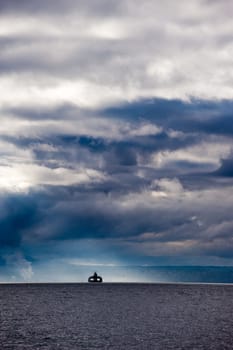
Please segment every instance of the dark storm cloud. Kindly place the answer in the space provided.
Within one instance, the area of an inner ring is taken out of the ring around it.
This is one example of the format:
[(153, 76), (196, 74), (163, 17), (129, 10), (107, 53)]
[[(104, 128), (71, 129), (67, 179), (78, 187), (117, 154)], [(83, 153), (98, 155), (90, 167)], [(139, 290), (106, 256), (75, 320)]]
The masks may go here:
[(22, 236), (24, 231), (32, 227), (39, 219), (39, 209), (36, 202), (35, 198), (28, 196), (14, 194), (16, 195), (9, 195), (7, 196), (1, 195), (1, 204), (0, 227), (0, 239), (1, 251), (5, 247), (18, 247), (21, 243)]
[[(209, 101), (198, 100), (194, 99), (189, 102), (185, 102), (180, 100), (156, 99), (150, 99), (148, 100), (140, 100), (134, 103), (129, 103), (106, 109), (93, 112), (87, 109), (78, 108), (72, 105), (67, 104), (55, 109), (49, 110), (32, 109), (28, 108), (24, 109), (20, 108), (5, 109), (4, 113), (13, 113), (19, 118), (30, 120), (63, 120), (67, 118), (74, 121), (78, 118), (89, 118), (98, 115), (107, 117), (109, 121), (116, 120), (132, 122), (134, 124), (138, 122), (149, 121), (166, 130), (172, 129), (181, 131), (185, 133), (199, 133), (198, 137), (203, 134), (210, 135), (227, 135), (231, 136), (233, 133), (233, 125), (232, 121), (233, 115), (233, 103), (231, 100)], [(160, 137), (165, 143), (170, 142), (169, 138), (166, 138), (166, 134), (161, 133), (156, 137)], [(73, 135), (79, 132), (74, 130)], [(190, 134), (189, 139), (193, 136)]]
[(167, 229), (172, 226), (183, 225), (183, 213), (175, 212), (168, 222), (166, 217), (161, 217), (162, 210), (158, 207), (156, 213), (152, 207), (143, 208), (139, 207), (134, 208), (130, 207), (126, 208), (122, 207), (120, 203), (124, 196), (120, 193), (116, 194), (112, 193), (112, 196), (108, 193), (101, 192), (94, 188), (62, 187), (47, 187), (46, 191), (24, 195), (16, 195), (3, 201), (3, 210), (4, 214), (1, 219), (1, 230), (2, 234), (1, 241), (1, 245), (19, 245), (22, 238), (32, 240), (52, 240), (56, 239), (61, 240), (87, 238), (115, 238), (136, 236), (144, 231), (159, 230), (159, 231)]
[[(221, 202), (222, 210), (219, 210), (219, 204), (212, 203), (216, 194), (210, 191), (193, 193), (190, 199), (182, 191), (176, 196), (168, 194), (167, 199), (153, 199), (147, 191), (123, 193), (121, 191), (105, 193), (103, 188), (93, 187), (57, 187), (52, 186), (38, 192), (30, 193), (26, 195), (19, 194), (3, 202), (4, 214), (1, 219), (1, 242), (2, 250), (14, 247), (19, 247), (23, 249), (25, 245), (34, 248), (43, 242), (47, 242), (96, 239), (105, 242), (111, 250), (111, 239), (121, 245), (123, 239), (132, 252), (136, 249), (138, 253), (150, 256), (152, 252), (156, 255), (165, 254), (178, 255), (182, 254), (195, 255), (204, 254), (232, 258), (229, 254), (229, 245), (231, 245), (231, 234), (232, 222), (229, 221), (231, 198), (227, 201)], [(226, 188), (226, 192), (222, 190), (218, 190), (219, 203), (230, 189)], [(195, 242), (190, 246), (185, 243), (190, 240)]]
[(233, 103), (231, 100), (209, 101), (198, 100), (194, 99), (190, 102), (186, 102), (179, 100), (152, 99), (145, 101), (145, 100), (130, 104), (126, 104), (112, 108), (107, 109), (105, 113), (112, 116), (129, 119), (144, 118), (164, 127), (168, 129), (170, 128), (185, 132), (195, 132), (209, 134), (222, 134), (231, 136), (233, 133), (233, 125), (232, 121), (233, 115)]
[[(113, 179), (118, 183), (123, 173), (128, 187), (131, 175), (132, 185), (140, 183), (150, 183), (155, 176), (181, 176), (186, 173), (210, 172), (218, 169), (221, 153), (215, 155), (210, 159), (200, 160), (205, 156), (205, 152), (211, 153), (215, 143), (219, 144), (215, 152), (222, 146), (230, 148), (232, 144), (232, 101), (213, 102), (209, 101), (198, 101), (194, 100), (188, 103), (177, 100), (154, 99), (129, 104), (105, 110), (100, 110), (95, 112), (66, 105), (55, 110), (39, 111), (15, 109), (6, 112), (16, 114), (16, 125), (19, 120), (33, 121), (39, 122), (42, 127), (46, 121), (61, 122), (61, 127), (54, 132), (54, 127), (43, 128), (38, 137), (2, 135), (2, 139), (22, 149), (31, 149), (38, 164), (53, 168), (59, 168), (62, 164), (69, 168), (75, 168), (77, 163), (101, 170), (110, 175), (119, 174)], [(167, 155), (171, 154), (178, 155), (159, 167), (152, 163), (152, 158), (157, 154), (166, 159)], [(63, 120), (74, 125), (67, 134), (63, 133)], [(204, 142), (207, 146), (203, 153), (200, 149), (194, 159), (192, 152)], [(142, 170), (146, 173), (145, 180), (141, 180), (136, 174), (138, 170)], [(103, 128), (110, 125), (114, 126), (110, 132), (105, 132)], [(35, 134), (37, 130), (33, 131), (33, 123), (30, 130)], [(186, 156), (181, 152), (190, 152)]]
[[(77, 167), (90, 168), (103, 172), (106, 177), (105, 181), (78, 186), (83, 188), (87, 217), (83, 217), (84, 213), (81, 213), (83, 226), (79, 223), (79, 215), (73, 214), (78, 219), (74, 223), (70, 213), (66, 212), (67, 219), (64, 224), (59, 226), (59, 232), (64, 227), (64, 233), (60, 233), (64, 238), (70, 232), (75, 236), (76, 232), (82, 232), (81, 236), (93, 234), (97, 231), (103, 236), (115, 232), (114, 223), (117, 219), (110, 212), (106, 215), (92, 206), (88, 208), (88, 203), (93, 201), (98, 192), (104, 199), (106, 194), (138, 193), (153, 186), (153, 180), (164, 178), (178, 178), (185, 188), (192, 191), (226, 187), (230, 185), (218, 180), (219, 176), (230, 176), (230, 160), (220, 166), (222, 155), (217, 153), (221, 145), (231, 147), (229, 136), (232, 122), (228, 116), (230, 101), (224, 101), (216, 103), (194, 101), (188, 104), (180, 101), (154, 100), (141, 102), (109, 110), (95, 112), (98, 116), (89, 129), (90, 134), (84, 135), (79, 128), (72, 128), (70, 134), (55, 134), (49, 129), (37, 137), (13, 136), (1, 136), (3, 140), (21, 150), (30, 150), (33, 157), (33, 162), (43, 168), (59, 171), (60, 167), (76, 172)], [(22, 111), (13, 110), (20, 119), (43, 122), (43, 120), (63, 120), (75, 121), (75, 115), (92, 119), (94, 113), (72, 107), (65, 106), (54, 111), (41, 111), (35, 112), (28, 110)], [(108, 116), (108, 123), (123, 121), (130, 126), (126, 131), (120, 129), (121, 138), (118, 134), (102, 133), (102, 137), (93, 135), (96, 131), (95, 127), (102, 118)], [(222, 135), (211, 132), (213, 128), (211, 122), (215, 123), (217, 119), (221, 119), (225, 125)], [(153, 125), (158, 125), (162, 128), (152, 135), (148, 135)], [(205, 155), (210, 153), (216, 142), (218, 143), (217, 150), (210, 159)], [(141, 225), (137, 224), (139, 229), (130, 228), (128, 232), (143, 232)], [(164, 162), (160, 165), (153, 162), (153, 157), (158, 157)], [(208, 120), (209, 130), (204, 126), (201, 117), (204, 113), (203, 119)], [(143, 216), (146, 223), (151, 221), (145, 215), (138, 212), (136, 216)], [(149, 128), (141, 134), (141, 126), (149, 124)], [(93, 218), (94, 212), (98, 212), (99, 220)], [(207, 144), (205, 151), (200, 144), (204, 142)], [(195, 147), (199, 147), (197, 153), (194, 159)], [(134, 221), (130, 214), (128, 218), (129, 222)], [(183, 127), (182, 120), (186, 123), (186, 128)], [(123, 220), (127, 221), (127, 212)], [(62, 213), (55, 216), (61, 218)], [(193, 128), (193, 119), (196, 123)], [(82, 119), (84, 125), (86, 120)], [(117, 212), (116, 208), (112, 210)]]
[[(61, 247), (60, 256), (75, 256), (74, 244), (82, 258), (98, 246), (97, 258), (105, 254), (101, 249), (126, 257), (127, 262), (137, 262), (140, 257), (148, 257), (153, 261), (170, 261), (168, 257), (173, 256), (184, 261), (189, 256), (193, 256), (196, 264), (203, 257), (233, 260), (230, 248), (232, 244), (232, 178), (233, 174), (232, 151), (233, 146), (232, 55), (232, 22), (229, 16), (232, 8), (230, 1), (169, 1), (146, 1), (142, 3), (132, 0), (108, 1), (61, 0), (33, 1), (0, 0), (0, 89), (0, 240), (1, 248), (0, 265), (6, 261), (1, 259), (7, 251), (12, 251), (11, 265), (15, 257), (22, 267), (22, 273), (31, 274), (31, 262), (38, 252), (40, 262), (54, 256), (53, 244)], [(27, 261), (23, 260), (27, 250)]]
[(220, 176), (229, 177), (233, 177), (233, 156), (230, 156), (232, 157), (226, 159), (222, 159), (221, 164), (221, 165), (217, 171), (214, 173)]
[[(130, 209), (125, 211), (120, 208), (117, 202), (117, 198), (110, 198), (107, 194), (96, 192), (96, 189), (81, 189), (72, 187), (68, 188), (57, 188), (50, 187), (46, 191), (27, 195), (16, 195), (12, 198), (7, 198), (3, 203), (3, 213), (0, 224), (1, 232), (1, 246), (18, 246), (22, 243), (22, 238), (36, 241), (77, 239), (86, 238), (98, 238), (129, 236), (139, 233), (152, 224), (153, 218), (147, 223), (140, 219), (135, 222), (137, 214)], [(153, 214), (148, 212), (147, 219)]]

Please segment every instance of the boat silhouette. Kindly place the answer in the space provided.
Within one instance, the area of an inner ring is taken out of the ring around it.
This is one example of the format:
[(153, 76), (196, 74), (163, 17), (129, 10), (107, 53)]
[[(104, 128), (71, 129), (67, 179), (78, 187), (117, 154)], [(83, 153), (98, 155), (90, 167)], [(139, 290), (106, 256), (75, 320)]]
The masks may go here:
[(88, 278), (88, 282), (91, 283), (99, 283), (103, 282), (103, 280), (101, 276), (97, 276), (99, 275), (95, 272), (93, 275)]

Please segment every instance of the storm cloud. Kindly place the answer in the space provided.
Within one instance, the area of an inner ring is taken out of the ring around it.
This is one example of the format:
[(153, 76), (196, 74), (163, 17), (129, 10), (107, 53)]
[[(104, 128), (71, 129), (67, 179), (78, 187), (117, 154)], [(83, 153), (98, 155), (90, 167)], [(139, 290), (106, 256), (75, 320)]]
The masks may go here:
[[(232, 219), (233, 159), (232, 21), (229, 15), (233, 10), (231, 1), (163, 1), (145, 1), (141, 4), (133, 0), (111, 1), (58, 1), (55, 6), (53, 1), (0, 1), (0, 85), (0, 156), (0, 275), (4, 269), (10, 275), (4, 279), (16, 274), (20, 279), (43, 278), (44, 266), (67, 264), (74, 260), (82, 264), (160, 264), (168, 263), (229, 265), (233, 263)], [(36, 266), (42, 269), (37, 275), (33, 272)]]

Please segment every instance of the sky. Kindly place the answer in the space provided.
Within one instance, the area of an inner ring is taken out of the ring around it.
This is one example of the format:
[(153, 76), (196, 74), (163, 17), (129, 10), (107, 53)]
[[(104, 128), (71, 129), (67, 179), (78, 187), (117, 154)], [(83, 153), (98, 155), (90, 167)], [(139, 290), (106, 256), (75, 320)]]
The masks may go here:
[(0, 0), (0, 249), (0, 281), (71, 281), (84, 278), (88, 271), (124, 266), (233, 265), (233, 137), (233, 25), (232, 21), (233, 5), (232, 0), (146, 0), (142, 1), (130, 0), (57, 0)]

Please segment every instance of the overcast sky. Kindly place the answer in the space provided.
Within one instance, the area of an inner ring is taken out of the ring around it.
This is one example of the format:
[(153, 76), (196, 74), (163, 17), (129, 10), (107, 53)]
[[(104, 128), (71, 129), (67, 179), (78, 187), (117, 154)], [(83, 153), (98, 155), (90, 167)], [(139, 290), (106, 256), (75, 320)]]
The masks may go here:
[(166, 0), (162, 1), (110, 0), (40, 0), (0, 0), (0, 268), (0, 280), (55, 280), (75, 280), (80, 266), (88, 267), (134, 265), (233, 265), (233, 114), (233, 26), (232, 22), (233, 4), (232, 0)]

